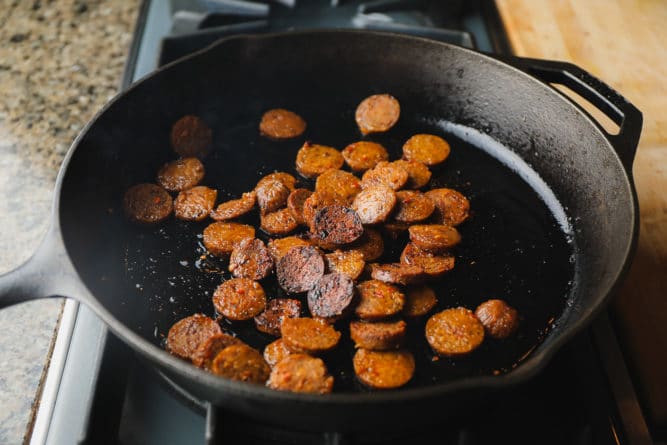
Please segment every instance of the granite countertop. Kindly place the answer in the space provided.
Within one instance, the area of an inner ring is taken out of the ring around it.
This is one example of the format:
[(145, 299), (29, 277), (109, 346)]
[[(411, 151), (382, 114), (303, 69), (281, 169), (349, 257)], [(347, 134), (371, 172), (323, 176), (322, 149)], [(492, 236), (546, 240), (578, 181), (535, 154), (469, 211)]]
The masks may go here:
[[(47, 229), (55, 179), (61, 162), (69, 146), (84, 124), (116, 93), (134, 27), (139, 0), (59, 0), (4, 1), (0, 14), (0, 155), (0, 273), (7, 272), (25, 261), (36, 248)], [(0, 311), (0, 444), (17, 444), (27, 439), (32, 421), (33, 409), (51, 349), (63, 303), (61, 299), (25, 303)]]

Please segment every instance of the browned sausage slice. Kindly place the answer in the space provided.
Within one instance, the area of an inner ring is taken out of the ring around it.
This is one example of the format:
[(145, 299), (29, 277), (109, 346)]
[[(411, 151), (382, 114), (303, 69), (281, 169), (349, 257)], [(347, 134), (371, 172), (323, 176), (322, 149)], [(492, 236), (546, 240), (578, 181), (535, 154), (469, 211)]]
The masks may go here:
[(324, 274), (324, 260), (322, 255), (317, 248), (310, 246), (292, 247), (278, 262), (276, 268), (276, 274), (280, 285), (287, 293), (296, 293), (305, 292), (311, 289)]
[(251, 192), (243, 193), (241, 198), (232, 200), (219, 204), (216, 209), (211, 212), (211, 218), (217, 221), (224, 221), (237, 218), (251, 211), (255, 205), (256, 201), (256, 193), (252, 190)]
[(376, 224), (385, 221), (393, 210), (397, 201), (396, 195), (392, 189), (382, 184), (368, 187), (361, 191), (355, 198), (352, 207), (357, 213), (363, 224)]
[(292, 215), (295, 220), (299, 225), (303, 225), (307, 224), (303, 214), (303, 210), (305, 201), (311, 196), (313, 192), (307, 189), (299, 188), (292, 191), (288, 197), (287, 205)]
[(340, 169), (345, 161), (340, 152), (334, 148), (322, 145), (314, 144), (306, 142), (297, 153), (296, 162), (296, 169), (301, 175), (307, 178), (314, 178), (323, 173), (329, 169)]
[(413, 243), (408, 243), (402, 253), (400, 259), (401, 263), (421, 267), (427, 275), (433, 278), (440, 277), (454, 267), (455, 263), (455, 257), (451, 254), (446, 252), (440, 255), (436, 255), (421, 249)]
[(260, 181), (255, 189), (258, 206), (262, 215), (275, 211), (285, 206), (291, 191), (287, 185), (278, 180), (271, 180), (267, 181)]
[(158, 223), (166, 219), (171, 213), (173, 209), (173, 202), (171, 196), (161, 187), (154, 184), (143, 183), (132, 186), (126, 192), (124, 196), (124, 210), (129, 219), (135, 222), (143, 224), (153, 224)]
[(428, 184), (432, 174), (428, 167), (420, 162), (409, 160), (402, 160), (393, 161), (393, 164), (397, 164), (406, 170), (408, 174), (408, 180), (406, 184), (406, 188), (418, 189), (423, 187)]
[(305, 222), (311, 230), (314, 230), (314, 222), (317, 212), (321, 209), (326, 206), (338, 204), (339, 205), (345, 205), (346, 201), (341, 198), (340, 195), (321, 192), (314, 192), (304, 201), (303, 210), (303, 217)]
[(297, 137), (304, 133), (306, 126), (306, 122), (297, 114), (291, 111), (284, 109), (273, 109), (264, 113), (259, 126), (260, 134), (272, 139), (287, 139)]
[(328, 243), (332, 243), (338, 245), (351, 243), (356, 240), (362, 235), (364, 230), (360, 219), (356, 212), (351, 208), (339, 205), (330, 205), (320, 209), (315, 216), (314, 221), (314, 234), (320, 239)]
[(394, 190), (399, 190), (407, 183), (409, 176), (405, 168), (398, 164), (381, 161), (372, 169), (368, 170), (363, 174), (361, 183), (362, 189), (376, 185), (384, 185), (393, 189)]
[(407, 160), (411, 160), (423, 163), (428, 166), (439, 164), (446, 160), (450, 153), (450, 145), (442, 138), (434, 135), (426, 134), (417, 134), (408, 139), (403, 146), (403, 157)]
[(287, 318), (298, 318), (301, 313), (301, 301), (294, 299), (277, 298), (269, 301), (264, 311), (254, 318), (256, 327), (259, 331), (276, 336), (280, 336), (280, 328), (283, 321)]
[(473, 312), (466, 308), (460, 307), (445, 310), (430, 317), (426, 324), (425, 331), (426, 339), (435, 353), (441, 356), (454, 356), (463, 355), (471, 352), (481, 345), (484, 339), (484, 328)]
[(228, 269), (236, 278), (247, 278), (253, 280), (259, 280), (264, 278), (270, 274), (274, 265), (272, 257), (262, 241), (255, 238), (247, 238), (238, 243), (234, 248), (231, 255)]
[(286, 347), (283, 340), (280, 338), (268, 344), (264, 349), (263, 356), (266, 362), (272, 367), (293, 353), (293, 352)]
[(362, 348), (372, 350), (386, 350), (397, 349), (402, 346), (406, 335), (407, 325), (403, 320), (392, 322), (375, 322), (353, 321), (350, 324), (350, 334), (351, 338), (355, 343), (355, 348)]
[(285, 344), (290, 350), (311, 354), (317, 354), (331, 350), (338, 344), (341, 334), (323, 320), (308, 318), (288, 318), (283, 321), (281, 328), (282, 337)]
[(315, 317), (319, 317), (330, 321), (338, 319), (345, 313), (352, 303), (354, 296), (354, 283), (351, 278), (346, 275), (338, 273), (332, 273), (324, 275), (308, 292), (307, 297), (308, 305), (311, 315)]
[(363, 320), (377, 320), (393, 316), (402, 310), (405, 302), (405, 295), (395, 287), (390, 284), (375, 280), (369, 280), (361, 283), (356, 288), (359, 295), (359, 302), (355, 310), (356, 315)]
[(230, 345), (217, 354), (211, 365), (211, 371), (216, 375), (236, 380), (258, 384), (263, 384), (268, 380), (271, 369), (259, 352), (253, 348), (245, 344)]
[(256, 188), (261, 186), (268, 182), (274, 181), (278, 181), (284, 184), (288, 188), (292, 191), (296, 188), (296, 178), (290, 174), (285, 172), (274, 172), (269, 174), (268, 174), (258, 181)]
[(384, 282), (404, 285), (418, 283), (424, 281), (425, 273), (421, 267), (399, 263), (379, 264), (373, 263), (375, 264), (370, 264), (372, 278)]
[(292, 247), (305, 246), (310, 246), (311, 244), (309, 241), (297, 236), (289, 236), (284, 238), (271, 239), (268, 243), (268, 249), (274, 260), (274, 264), (277, 264), (278, 260), (284, 256)]
[(267, 384), (272, 389), (292, 392), (305, 393), (324, 394), (332, 392), (334, 382), (334, 378), (328, 374), (325, 364), (321, 359), (308, 356), (304, 354), (291, 354), (279, 362), (274, 366)]
[(168, 191), (175, 192), (179, 192), (194, 187), (203, 180), (205, 172), (204, 167), (200, 160), (194, 157), (177, 160), (164, 164), (158, 172), (157, 177), (157, 182)]
[(207, 155), (210, 150), (212, 141), (212, 131), (204, 121), (197, 116), (191, 115), (186, 115), (174, 123), (171, 130), (170, 139), (172, 147), (177, 154), (183, 158), (194, 157), (202, 158)]
[(436, 254), (444, 252), (448, 249), (456, 245), (461, 241), (461, 237), (458, 231), (452, 227), (444, 225), (413, 225), (408, 229), (410, 240), (419, 248)]
[(248, 225), (230, 222), (214, 222), (205, 228), (203, 235), (203, 242), (208, 251), (213, 255), (222, 256), (226, 256), (231, 254), (235, 245), (247, 238), (255, 238), (255, 231), (253, 227)]
[(287, 207), (273, 212), (261, 215), (260, 220), (260, 227), (265, 232), (272, 235), (285, 235), (297, 229), (298, 225), (291, 212)]
[(414, 374), (415, 366), (414, 358), (411, 352), (407, 350), (387, 351), (372, 351), (365, 349), (359, 349), (355, 354), (353, 360), (353, 366), (358, 379), (364, 384), (375, 389), (388, 389), (397, 388), (408, 383)]
[(383, 233), (385, 233), (389, 237), (394, 240), (398, 239), (401, 235), (409, 229), (410, 224), (396, 221), (392, 220), (385, 224), (382, 228)]
[(245, 278), (234, 278), (224, 282), (216, 288), (212, 300), (216, 311), (228, 319), (236, 321), (249, 320), (262, 312), (266, 306), (266, 296), (262, 287), (258, 282)]
[(364, 269), (365, 263), (363, 253), (358, 250), (338, 250), (325, 255), (328, 272), (335, 272), (345, 274), (353, 280), (355, 280), (360, 276)]
[(203, 343), (202, 343), (193, 356), (192, 360), (195, 365), (201, 368), (210, 369), (213, 361), (217, 354), (225, 348), (234, 344), (240, 344), (244, 343), (240, 339), (225, 333), (220, 333), (210, 337)]
[(459, 192), (455, 190), (446, 188), (432, 189), (424, 194), (432, 200), (436, 208), (434, 215), (437, 222), (441, 224), (452, 226), (457, 226), (466, 220), (469, 216), (470, 204), (467, 198)]
[(198, 348), (212, 336), (223, 333), (217, 322), (210, 318), (202, 314), (194, 314), (194, 315), (184, 318), (175, 323), (169, 330), (167, 338), (167, 348), (172, 354), (185, 359), (192, 360)]
[(387, 161), (389, 158), (387, 151), (381, 144), (368, 141), (361, 141), (350, 144), (342, 151), (342, 155), (350, 168), (354, 171), (359, 172), (374, 168), (376, 164), (382, 161)]
[(357, 177), (350, 173), (342, 170), (331, 169), (326, 171), (317, 177), (315, 191), (340, 195), (344, 201), (349, 202), (361, 191), (361, 182)]
[(435, 207), (432, 201), (420, 192), (411, 190), (403, 190), (396, 193), (397, 202), (395, 211), (393, 217), (396, 221), (409, 224), (419, 222), (428, 218), (434, 211)]
[(358, 250), (362, 253), (366, 262), (373, 261), (379, 258), (384, 253), (384, 243), (381, 234), (376, 230), (369, 228), (365, 228), (364, 233), (356, 242), (351, 245), (351, 248)]
[(433, 289), (425, 285), (413, 286), (407, 288), (405, 293), (406, 297), (405, 305), (403, 309), (403, 314), (407, 317), (420, 317), (425, 315), (431, 311), (436, 305), (438, 301)]
[(207, 218), (215, 206), (215, 202), (217, 197), (217, 190), (202, 186), (197, 186), (187, 190), (181, 191), (174, 202), (175, 216), (179, 219), (189, 221), (201, 221)]
[(476, 310), (475, 314), (485, 328), (485, 332), (492, 337), (498, 339), (503, 339), (507, 338), (511, 335), (518, 329), (519, 321), (518, 312), (503, 300), (497, 299), (491, 299), (479, 305)]
[(362, 134), (366, 134), (380, 132), (385, 132), (395, 125), (399, 118), (400, 114), (400, 105), (397, 99), (388, 94), (377, 94), (368, 97), (361, 102), (358, 106), (355, 113), (355, 119)]

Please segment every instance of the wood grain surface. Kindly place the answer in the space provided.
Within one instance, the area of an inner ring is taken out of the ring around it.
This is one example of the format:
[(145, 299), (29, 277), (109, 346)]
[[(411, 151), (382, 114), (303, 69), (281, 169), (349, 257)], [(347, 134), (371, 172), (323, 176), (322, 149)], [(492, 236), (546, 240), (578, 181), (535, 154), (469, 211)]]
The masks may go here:
[(521, 56), (571, 61), (603, 80), (622, 94), (644, 113), (644, 126), (633, 170), (640, 203), (640, 236), (638, 248), (629, 276), (615, 301), (614, 306), (620, 336), (646, 410), (654, 426), (667, 427), (667, 1), (652, 0), (496, 0), (513, 52)]

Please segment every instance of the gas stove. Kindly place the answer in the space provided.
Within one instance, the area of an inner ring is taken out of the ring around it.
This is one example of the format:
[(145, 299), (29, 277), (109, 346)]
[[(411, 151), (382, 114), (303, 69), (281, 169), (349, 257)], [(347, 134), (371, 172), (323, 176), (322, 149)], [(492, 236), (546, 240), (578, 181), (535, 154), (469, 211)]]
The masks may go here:
[[(567, 345), (537, 378), (509, 392), (489, 406), (482, 406), (473, 418), (445, 419), (429, 428), (344, 436), (336, 432), (308, 433), (260, 423), (198, 400), (160, 376), (107, 330), (104, 324), (84, 306), (69, 300), (65, 307), (33, 430), (30, 444), (110, 443), (135, 444), (399, 444), (484, 444), (489, 443), (540, 444), (647, 444), (652, 442), (607, 314), (603, 314), (594, 325)], [(508, 49), (493, 1), (377, 0), (373, 1), (333, 0), (277, 0), (270, 2), (231, 0), (145, 0), (142, 5), (121, 86), (121, 90), (158, 67), (205, 47), (220, 38), (240, 34), (323, 28), (349, 28), (382, 30), (422, 36), (487, 52), (506, 53)]]

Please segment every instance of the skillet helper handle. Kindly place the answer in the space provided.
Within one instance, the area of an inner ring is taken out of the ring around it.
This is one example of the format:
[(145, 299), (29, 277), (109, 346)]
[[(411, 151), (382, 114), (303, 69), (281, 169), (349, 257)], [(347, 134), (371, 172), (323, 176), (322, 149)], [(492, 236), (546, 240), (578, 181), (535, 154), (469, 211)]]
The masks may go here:
[(564, 85), (587, 100), (619, 126), (619, 134), (612, 134), (606, 131), (593, 117), (589, 115), (611, 144), (620, 158), (628, 174), (632, 175), (632, 166), (636, 152), (642, 127), (643, 118), (641, 112), (616, 91), (603, 82), (586, 71), (573, 64), (566, 62), (507, 56), (502, 56), (500, 59), (547, 83)]
[(65, 297), (84, 296), (77, 275), (66, 253), (59, 230), (52, 225), (36, 252), (24, 263), (15, 269), (0, 275), (0, 309), (26, 301), (43, 298), (60, 296)]

